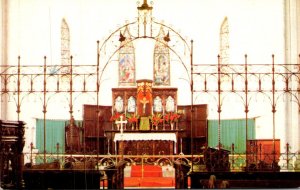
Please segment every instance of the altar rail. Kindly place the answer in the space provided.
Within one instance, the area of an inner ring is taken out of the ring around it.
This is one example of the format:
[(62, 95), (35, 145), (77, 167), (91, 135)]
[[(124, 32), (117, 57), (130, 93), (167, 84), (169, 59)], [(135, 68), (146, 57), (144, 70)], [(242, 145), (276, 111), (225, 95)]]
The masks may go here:
[[(25, 153), (25, 157), (29, 160), (30, 159), (33, 163), (25, 163), (28, 164), (37, 165), (42, 163), (45, 165), (39, 166), (41, 170), (44, 167), (53, 167), (53, 165), (57, 165), (55, 167), (62, 169), (70, 169), (70, 163), (78, 166), (80, 165), (88, 169), (97, 168), (114, 164), (121, 160), (127, 161), (127, 165), (149, 164), (156, 165), (169, 165), (173, 166), (173, 162), (179, 161), (188, 165), (193, 166), (190, 170), (202, 171), (206, 172), (206, 168), (207, 160), (206, 162), (203, 154), (195, 155), (134, 155), (115, 155), (75, 154), (53, 154), (31, 153)], [(257, 162), (253, 163), (247, 165), (247, 154), (229, 154), (229, 162), (230, 166), (229, 171), (234, 172), (253, 171), (251, 172), (260, 171), (295, 171), (300, 172), (300, 156), (297, 152), (295, 153), (280, 153), (280, 155), (276, 161), (276, 165), (273, 165), (273, 162), (269, 163), (269, 159), (273, 158), (275, 156), (272, 154), (264, 154), (264, 159), (260, 159), (258, 158)], [(46, 165), (43, 161), (46, 156)]]
[[(27, 156), (31, 156), (31, 160), (37, 163), (28, 163), (23, 167), (32, 167), (38, 170), (53, 169), (64, 173), (73, 171), (76, 173), (80, 169), (89, 173), (90, 170), (100, 173), (104, 169), (108, 169), (113, 172), (106, 171), (107, 179), (103, 178), (99, 175), (97, 176), (100, 181), (108, 180), (108, 187), (113, 189), (124, 186), (124, 167), (132, 165), (147, 165), (170, 166), (175, 168), (175, 180), (176, 178), (175, 188), (187, 188), (189, 177), (191, 180), (191, 188), (201, 188), (206, 187), (210, 175), (216, 175), (218, 178), (218, 185), (223, 181), (229, 181), (232, 187), (253, 187), (254, 181), (260, 180), (258, 185), (263, 188), (268, 187), (294, 187), (299, 184), (294, 177), (288, 178), (292, 174), (296, 177), (300, 175), (299, 153), (281, 153), (275, 163), (260, 159), (274, 158), (274, 154), (266, 154), (262, 157), (258, 156), (258, 161), (247, 166), (247, 154), (240, 154), (230, 153), (228, 157), (217, 155), (219, 164), (229, 161), (229, 167), (222, 168), (223, 165), (214, 165), (213, 160), (205, 160), (209, 157), (217, 156), (214, 152), (208, 151), (208, 155), (199, 154), (199, 155), (138, 155), (96, 155), (92, 154), (88, 155), (70, 154), (37, 154), (39, 153), (24, 154)], [(117, 170), (113, 167), (119, 164), (123, 165)], [(235, 176), (244, 176), (247, 181)], [(45, 156), (47, 163), (43, 163)], [(275, 182), (272, 178), (276, 179)]]

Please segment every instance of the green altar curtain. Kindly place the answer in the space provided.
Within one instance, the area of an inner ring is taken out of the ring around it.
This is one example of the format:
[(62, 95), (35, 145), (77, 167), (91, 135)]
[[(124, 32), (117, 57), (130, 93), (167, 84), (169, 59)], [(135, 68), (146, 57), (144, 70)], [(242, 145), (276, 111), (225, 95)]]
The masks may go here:
[[(46, 131), (46, 153), (59, 153), (65, 153), (65, 126), (69, 125), (69, 120), (53, 120), (47, 119), (46, 121), (45, 119)], [(39, 151), (39, 153), (43, 153), (44, 151), (44, 119), (36, 119), (36, 147)], [(75, 123), (77, 126), (82, 127), (82, 121), (80, 120), (76, 120)], [(59, 148), (58, 152), (57, 151), (57, 143), (59, 143)]]
[[(246, 120), (244, 119), (233, 119), (229, 120), (220, 120), (220, 142), (223, 148), (231, 151), (231, 146), (233, 142), (234, 145), (234, 152), (237, 153), (245, 153), (246, 151)], [(208, 146), (211, 147), (217, 147), (218, 145), (218, 120), (208, 120)], [(255, 119), (248, 119), (248, 140), (251, 139), (255, 139)]]
[[(46, 128), (46, 153), (63, 153), (65, 152), (65, 128), (66, 120), (45, 120)], [(42, 119), (37, 119), (36, 122), (36, 147), (39, 151), (39, 153), (43, 153), (44, 151), (44, 120)], [(59, 151), (57, 152), (57, 148), (56, 146), (58, 142), (59, 144)]]

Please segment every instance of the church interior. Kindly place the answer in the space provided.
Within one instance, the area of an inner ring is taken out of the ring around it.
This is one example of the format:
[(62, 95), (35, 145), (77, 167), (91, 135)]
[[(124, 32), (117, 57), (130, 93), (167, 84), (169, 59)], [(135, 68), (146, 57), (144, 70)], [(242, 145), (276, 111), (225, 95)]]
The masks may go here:
[(0, 112), (0, 187), (4, 189), (101, 189), (162, 188), (179, 189), (220, 188), (300, 188), (300, 60), (300, 0), (152, 0), (105, 0), (0, 0), (1, 18), (0, 89), (1, 93)]

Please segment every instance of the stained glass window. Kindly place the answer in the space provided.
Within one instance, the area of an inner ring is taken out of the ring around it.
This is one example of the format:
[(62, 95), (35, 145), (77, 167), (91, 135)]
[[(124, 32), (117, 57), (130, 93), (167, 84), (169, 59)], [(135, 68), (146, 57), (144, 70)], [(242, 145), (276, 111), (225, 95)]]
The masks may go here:
[(160, 31), (157, 37), (156, 38), (157, 41), (155, 45), (154, 54), (154, 72), (153, 70), (154, 81), (153, 81), (155, 86), (166, 86), (170, 85), (170, 55), (169, 50), (166, 46), (167, 41), (166, 43), (163, 39), (165, 37), (165, 33), (162, 27), (161, 27)]
[(229, 29), (228, 20), (226, 16), (221, 25), (220, 32), (220, 52), (221, 64), (229, 64)]
[(70, 65), (70, 34), (69, 27), (65, 19), (62, 19), (61, 28), (61, 64), (62, 66), (66, 66), (66, 68), (63, 68), (62, 71), (64, 73), (69, 73), (69, 67), (68, 69), (67, 65)]
[(121, 41), (120, 47), (121, 46), (119, 53), (119, 86), (134, 86), (135, 84), (135, 53), (133, 43), (130, 41), (132, 40), (129, 31), (128, 27), (126, 27), (122, 35), (125, 37), (124, 41)]
[[(220, 64), (226, 65), (230, 63), (229, 48), (229, 26), (227, 17), (226, 16), (222, 23), (220, 29)], [(228, 77), (224, 76), (222, 76), (221, 79), (224, 82), (229, 82), (228, 79), (229, 81)], [(227, 72), (227, 67), (222, 67), (222, 72)]]

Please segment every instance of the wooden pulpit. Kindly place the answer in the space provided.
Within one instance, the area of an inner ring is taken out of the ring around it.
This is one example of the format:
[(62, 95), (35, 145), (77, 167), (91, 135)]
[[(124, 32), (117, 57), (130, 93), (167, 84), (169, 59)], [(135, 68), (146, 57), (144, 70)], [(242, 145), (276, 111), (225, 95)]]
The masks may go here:
[(76, 125), (73, 116), (70, 121), (70, 124), (66, 126), (65, 130), (66, 138), (66, 152), (69, 153), (75, 153), (81, 151), (81, 147), (80, 136), (81, 129), (77, 126)]

